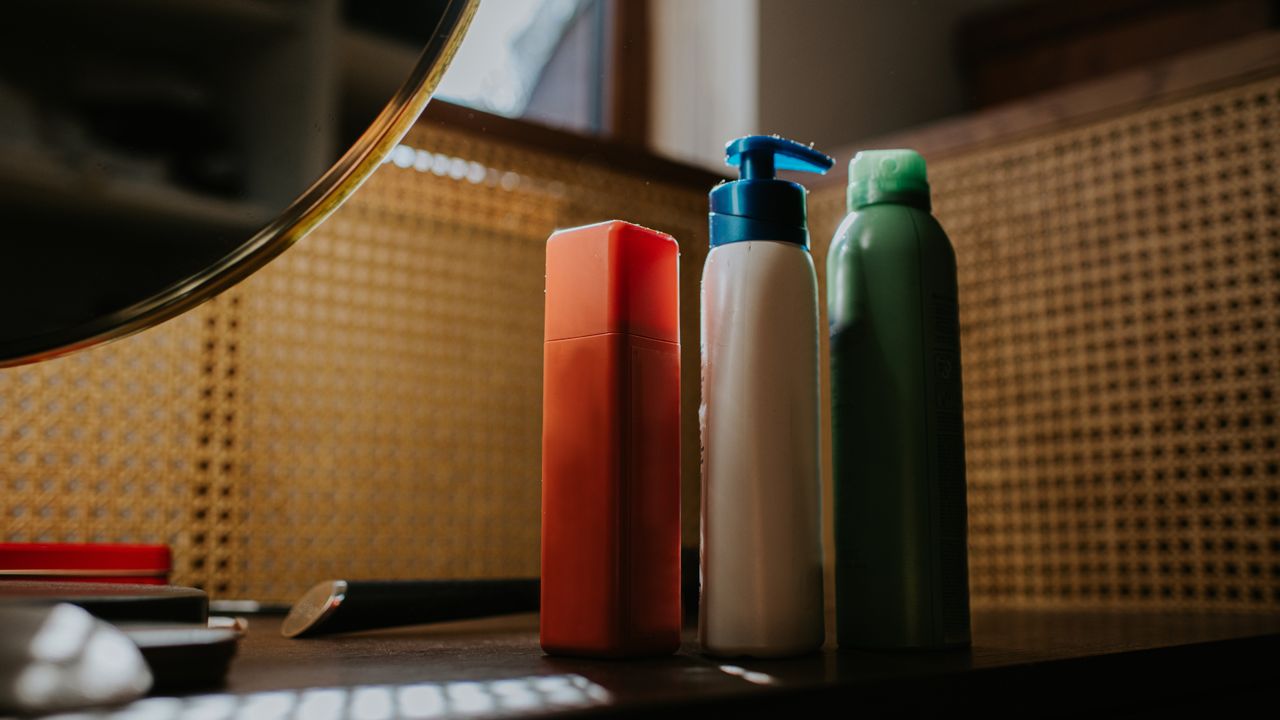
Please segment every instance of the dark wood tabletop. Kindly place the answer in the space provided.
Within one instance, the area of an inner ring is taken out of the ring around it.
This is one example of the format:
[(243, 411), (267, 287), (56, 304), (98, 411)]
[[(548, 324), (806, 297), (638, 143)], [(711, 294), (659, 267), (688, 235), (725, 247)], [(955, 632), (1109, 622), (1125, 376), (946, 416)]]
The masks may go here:
[(1170, 710), (1205, 711), (1216, 717), (1274, 696), (1280, 688), (1280, 617), (1018, 611), (975, 612), (973, 649), (941, 652), (823, 651), (806, 657), (775, 661), (719, 660), (699, 654), (691, 630), (680, 654), (661, 660), (613, 661), (547, 657), (538, 647), (536, 614), (300, 640), (281, 638), (278, 617), (254, 617), (223, 689), (214, 694), (147, 701), (156, 709), (201, 706), (210, 717), (234, 710), (256, 717), (360, 718), (366, 720), (394, 717), (699, 716), (715, 717), (933, 715), (943, 711), (976, 710), (987, 716), (1167, 715)]

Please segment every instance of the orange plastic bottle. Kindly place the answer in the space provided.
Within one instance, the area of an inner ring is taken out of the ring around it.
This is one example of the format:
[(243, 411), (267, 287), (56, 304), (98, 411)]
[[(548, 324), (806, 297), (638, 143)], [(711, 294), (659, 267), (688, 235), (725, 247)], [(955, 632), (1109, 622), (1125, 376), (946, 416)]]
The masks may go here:
[(679, 319), (678, 246), (668, 235), (618, 220), (553, 233), (547, 245), (543, 426), (541, 645), (550, 654), (620, 657), (671, 654), (681, 645), (680, 568)]

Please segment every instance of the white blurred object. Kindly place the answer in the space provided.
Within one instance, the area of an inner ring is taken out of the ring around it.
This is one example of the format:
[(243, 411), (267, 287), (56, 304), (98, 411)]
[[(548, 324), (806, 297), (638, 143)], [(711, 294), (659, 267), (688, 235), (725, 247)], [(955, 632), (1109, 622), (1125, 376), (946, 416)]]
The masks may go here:
[(118, 704), (140, 697), (151, 687), (152, 677), (140, 651), (121, 631), (93, 617), (81, 608), (66, 603), (48, 607), (7, 607), (0, 609), (0, 712), (27, 714), (54, 712), (94, 706)]

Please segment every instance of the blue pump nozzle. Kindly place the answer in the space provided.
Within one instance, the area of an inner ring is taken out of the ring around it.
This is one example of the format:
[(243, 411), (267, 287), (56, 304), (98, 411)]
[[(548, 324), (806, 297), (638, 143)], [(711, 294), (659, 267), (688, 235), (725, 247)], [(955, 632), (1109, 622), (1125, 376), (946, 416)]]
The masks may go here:
[(765, 240), (792, 242), (808, 248), (805, 190), (799, 184), (774, 177), (778, 170), (788, 170), (824, 173), (835, 164), (832, 158), (810, 147), (781, 137), (755, 135), (736, 139), (726, 145), (726, 164), (739, 167), (739, 180), (722, 183), (710, 192), (710, 245), (715, 246), (738, 241)]
[(777, 170), (791, 170), (824, 174), (835, 164), (832, 158), (810, 147), (782, 137), (755, 135), (736, 139), (726, 145), (726, 165), (740, 167), (740, 179), (773, 179)]

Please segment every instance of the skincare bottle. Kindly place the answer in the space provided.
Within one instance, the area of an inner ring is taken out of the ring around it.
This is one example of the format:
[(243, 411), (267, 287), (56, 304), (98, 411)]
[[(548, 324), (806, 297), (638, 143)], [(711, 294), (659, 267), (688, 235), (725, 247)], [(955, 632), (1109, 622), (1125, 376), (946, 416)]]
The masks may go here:
[(721, 184), (710, 192), (710, 249), (702, 276), (701, 353), (702, 512), (700, 642), (707, 653), (724, 656), (782, 657), (816, 650), (824, 642), (824, 608), (820, 502), (818, 313), (816, 277), (808, 246), (805, 188), (774, 176), (778, 169), (824, 173), (834, 161), (813, 149), (778, 137), (749, 136), (727, 144), (727, 164), (740, 167), (739, 180)]
[(966, 506), (956, 265), (952, 245), (932, 213), (924, 158), (910, 149), (859, 152), (850, 165), (847, 199), (849, 213), (834, 236), (827, 258), (836, 539), (837, 631), (840, 647), (877, 648), (937, 648), (968, 645), (970, 639), (966, 552)]
[(550, 654), (620, 657), (671, 654), (680, 646), (680, 455), (678, 246), (669, 235), (615, 220), (555, 233), (547, 242), (542, 468), (541, 645)]

